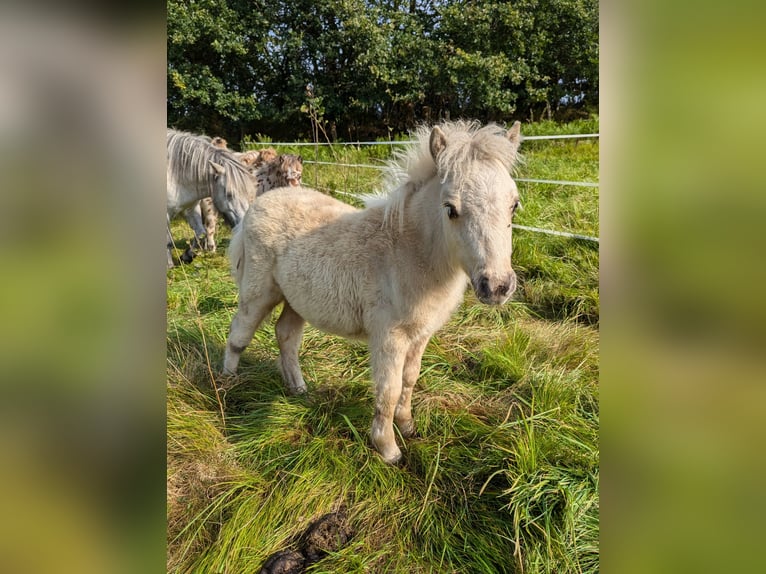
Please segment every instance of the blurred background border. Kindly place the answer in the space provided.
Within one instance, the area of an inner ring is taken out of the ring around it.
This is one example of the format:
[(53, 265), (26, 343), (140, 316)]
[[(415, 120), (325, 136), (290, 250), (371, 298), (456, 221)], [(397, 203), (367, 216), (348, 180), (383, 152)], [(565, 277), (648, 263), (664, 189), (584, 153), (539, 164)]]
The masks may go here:
[(2, 458), (0, 477), (0, 572), (153, 572), (163, 570), (165, 551), (165, 260), (157, 246), (164, 244), (165, 49), (164, 2), (116, 4), (4, 3), (0, 10), (0, 173), (3, 219), (0, 229), (0, 324), (0, 451)]
[[(0, 521), (0, 572), (159, 572), (165, 565), (165, 349), (165, 255), (157, 248), (164, 236), (163, 135), (165, 124), (165, 3), (117, 5), (6, 3), (0, 10), (0, 188), (2, 195), (0, 310), (1, 321), (0, 498), (6, 520)], [(766, 307), (763, 302), (765, 188), (763, 170), (766, 87), (763, 23), (766, 9), (750, 1), (721, 4), (672, 1), (601, 4), (602, 249), (602, 567), (608, 572), (762, 571), (764, 438)]]

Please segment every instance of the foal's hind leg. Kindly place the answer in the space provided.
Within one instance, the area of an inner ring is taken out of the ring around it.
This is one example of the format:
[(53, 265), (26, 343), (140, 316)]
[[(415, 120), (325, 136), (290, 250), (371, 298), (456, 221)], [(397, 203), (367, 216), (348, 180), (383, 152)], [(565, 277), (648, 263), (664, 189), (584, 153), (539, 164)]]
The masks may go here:
[(283, 310), (276, 325), (276, 334), (280, 351), (279, 365), (282, 376), (289, 390), (293, 394), (304, 393), (307, 389), (301, 371), (298, 356), (305, 320), (292, 309), (286, 300)]
[(280, 300), (281, 296), (270, 293), (268, 297), (263, 297), (254, 301), (240, 301), (239, 308), (232, 321), (226, 347), (223, 368), (224, 374), (232, 374), (236, 372), (240, 356), (252, 339), (257, 328)]

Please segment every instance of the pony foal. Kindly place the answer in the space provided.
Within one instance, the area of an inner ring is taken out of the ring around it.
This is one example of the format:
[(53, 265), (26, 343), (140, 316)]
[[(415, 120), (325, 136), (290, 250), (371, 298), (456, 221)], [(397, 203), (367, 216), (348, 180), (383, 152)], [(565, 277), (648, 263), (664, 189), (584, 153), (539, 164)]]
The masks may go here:
[(362, 211), (308, 188), (281, 188), (258, 197), (233, 235), (229, 250), (232, 272), (239, 289), (238, 310), (231, 325), (224, 358), (224, 373), (232, 374), (258, 326), (278, 303), (285, 303), (276, 326), (280, 370), (290, 393), (307, 391), (297, 357), (305, 322), (336, 335), (368, 341), (376, 401), (371, 433), (372, 444), (387, 463), (396, 463), (401, 456), (393, 428), (394, 422), (405, 438), (415, 433), (410, 401), (426, 344), (462, 301), (467, 278), (481, 303), (504, 304), (516, 289), (516, 277), (511, 265), (511, 221), (519, 202), (518, 190), (508, 171), (514, 166), (521, 137), (518, 121), (507, 131), (495, 125), (481, 127), (474, 123), (456, 122), (417, 130), (418, 144), (389, 165), (390, 194), (371, 199)]

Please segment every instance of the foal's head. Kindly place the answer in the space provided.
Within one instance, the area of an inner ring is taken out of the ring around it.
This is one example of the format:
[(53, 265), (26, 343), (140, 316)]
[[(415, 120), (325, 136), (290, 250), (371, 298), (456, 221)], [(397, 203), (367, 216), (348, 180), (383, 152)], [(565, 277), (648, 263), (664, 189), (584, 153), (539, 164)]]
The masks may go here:
[(508, 172), (515, 162), (521, 137), (519, 121), (515, 123), (505, 134), (498, 126), (491, 125), (474, 131), (447, 130), (447, 134), (438, 127), (432, 128), (429, 144), (441, 185), (439, 205), (444, 233), (450, 251), (470, 278), (473, 289), (480, 301), (487, 304), (504, 304), (516, 289), (516, 276), (511, 265), (512, 243), (512, 217), (520, 205), (518, 188)]

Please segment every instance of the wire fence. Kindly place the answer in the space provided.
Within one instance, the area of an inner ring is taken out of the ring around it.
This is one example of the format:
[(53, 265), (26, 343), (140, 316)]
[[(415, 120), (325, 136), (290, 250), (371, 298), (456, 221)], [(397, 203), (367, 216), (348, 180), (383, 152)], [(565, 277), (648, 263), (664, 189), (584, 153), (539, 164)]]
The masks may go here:
[[(398, 145), (412, 145), (418, 142), (415, 140), (401, 140), (397, 141), (367, 141), (345, 142), (251, 142), (250, 145), (257, 146), (282, 146), (286, 147), (315, 146), (323, 147), (330, 146), (353, 146)], [(599, 138), (601, 134), (595, 133), (593, 134), (569, 134), (534, 136), (522, 136), (522, 142), (536, 140), (575, 139)]]
[[(269, 146), (276, 147), (313, 147), (317, 150), (321, 147), (328, 147), (332, 150), (336, 146), (350, 147), (373, 146), (391, 146), (410, 145), (418, 143), (414, 140), (393, 141), (321, 142), (253, 142), (249, 145), (263, 147)], [(584, 234), (567, 231), (548, 229), (532, 226), (519, 225), (514, 223), (513, 227), (520, 230), (594, 242), (599, 243), (599, 238)], [(360, 170), (375, 170), (382, 171), (386, 169), (386, 165), (379, 165), (360, 163), (347, 163), (340, 161), (322, 161), (318, 159), (303, 159), (303, 164), (319, 166), (330, 166)], [(528, 178), (513, 178), (516, 182), (551, 185), (599, 188), (599, 182), (576, 181)], [(537, 136), (523, 136), (521, 142), (535, 140), (562, 140), (599, 138), (601, 134), (594, 133), (590, 134), (568, 134)], [(315, 181), (314, 187), (334, 194), (359, 200), (359, 195), (336, 189), (321, 186)], [(357, 184), (360, 178), (357, 174)]]

